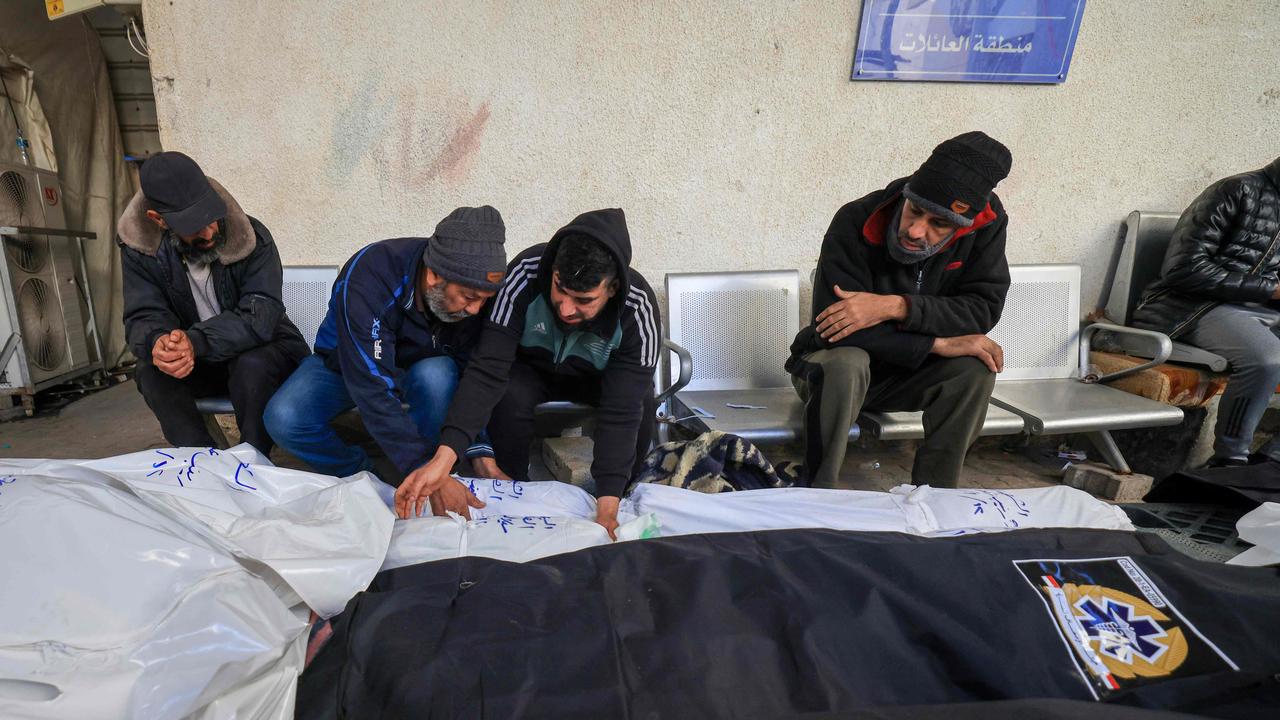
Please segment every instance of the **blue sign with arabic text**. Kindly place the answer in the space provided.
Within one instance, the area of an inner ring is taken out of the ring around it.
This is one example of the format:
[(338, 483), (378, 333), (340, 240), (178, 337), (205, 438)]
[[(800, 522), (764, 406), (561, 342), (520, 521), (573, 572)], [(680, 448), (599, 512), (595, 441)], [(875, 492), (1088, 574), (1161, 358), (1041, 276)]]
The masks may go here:
[(1085, 0), (864, 0), (851, 79), (1023, 83), (1060, 83), (1065, 81), (1084, 10)]

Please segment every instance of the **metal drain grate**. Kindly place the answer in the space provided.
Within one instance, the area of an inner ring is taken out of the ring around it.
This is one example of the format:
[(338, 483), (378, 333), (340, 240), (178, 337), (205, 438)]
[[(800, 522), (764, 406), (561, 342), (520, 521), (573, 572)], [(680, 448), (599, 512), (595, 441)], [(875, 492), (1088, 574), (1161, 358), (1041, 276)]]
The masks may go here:
[(1169, 503), (1136, 503), (1119, 505), (1139, 529), (1154, 531), (1166, 539), (1176, 549), (1197, 558), (1224, 562), (1253, 546), (1239, 539), (1235, 525), (1246, 509), (1209, 505)]

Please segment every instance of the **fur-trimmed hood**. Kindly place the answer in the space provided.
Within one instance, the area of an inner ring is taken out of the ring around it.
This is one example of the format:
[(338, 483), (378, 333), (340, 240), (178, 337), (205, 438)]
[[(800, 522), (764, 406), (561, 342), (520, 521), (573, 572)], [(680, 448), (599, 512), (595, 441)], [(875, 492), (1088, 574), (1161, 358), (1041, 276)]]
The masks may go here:
[[(219, 261), (225, 266), (247, 258), (253, 251), (257, 243), (256, 235), (249, 218), (229, 192), (213, 178), (207, 177), (211, 186), (223, 200), (227, 208), (224, 226), (226, 241), (218, 251)], [(156, 256), (165, 232), (146, 215), (148, 206), (142, 192), (138, 191), (129, 203), (117, 224), (118, 239), (122, 244), (148, 256)]]

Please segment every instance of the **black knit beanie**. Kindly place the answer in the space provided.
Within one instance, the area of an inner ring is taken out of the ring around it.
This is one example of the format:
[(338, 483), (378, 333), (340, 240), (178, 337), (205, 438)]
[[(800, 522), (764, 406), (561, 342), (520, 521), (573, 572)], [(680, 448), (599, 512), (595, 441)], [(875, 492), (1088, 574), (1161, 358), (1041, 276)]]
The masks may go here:
[(944, 217), (962, 227), (971, 227), (975, 217), (987, 206), (990, 195), (996, 184), (1009, 174), (1012, 161), (1011, 153), (1004, 145), (979, 131), (971, 131), (940, 143), (920, 168), (910, 177), (902, 193), (925, 211)]
[(453, 211), (438, 224), (424, 254), (424, 261), (429, 268), (445, 279), (468, 287), (486, 291), (495, 291), (500, 288), (506, 268), (505, 239), (505, 228), (500, 212), (488, 205), (479, 207), (462, 207)]

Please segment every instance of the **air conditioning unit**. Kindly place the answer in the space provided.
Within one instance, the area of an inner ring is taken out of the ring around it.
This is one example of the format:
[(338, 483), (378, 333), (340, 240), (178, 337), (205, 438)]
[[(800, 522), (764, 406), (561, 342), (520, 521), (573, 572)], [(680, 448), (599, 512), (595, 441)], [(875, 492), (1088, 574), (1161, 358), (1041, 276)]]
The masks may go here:
[(97, 363), (89, 341), (95, 330), (85, 321), (91, 317), (88, 294), (76, 268), (83, 270), (78, 242), (66, 232), (61, 189), (56, 173), (22, 165), (0, 163), (0, 240), (3, 244), (3, 260), (0, 264), (0, 394), (34, 394), (37, 390), (97, 369)]
[(122, 6), (141, 6), (141, 0), (45, 0), (47, 16), (49, 20), (54, 20), (59, 18), (109, 5)]

